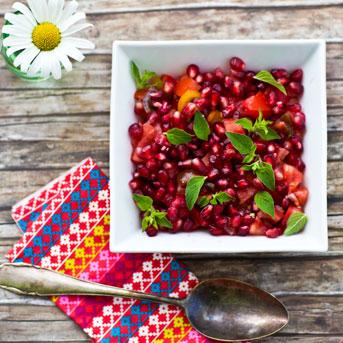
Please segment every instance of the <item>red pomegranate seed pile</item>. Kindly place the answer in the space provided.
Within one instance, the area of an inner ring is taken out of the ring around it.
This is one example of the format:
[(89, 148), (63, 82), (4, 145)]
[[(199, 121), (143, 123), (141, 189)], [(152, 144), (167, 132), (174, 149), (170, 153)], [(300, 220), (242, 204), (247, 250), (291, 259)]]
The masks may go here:
[[(276, 80), (286, 88), (287, 96), (270, 84), (253, 79), (257, 72), (247, 70), (244, 61), (237, 57), (232, 57), (224, 71), (219, 67), (211, 71), (201, 71), (198, 65), (190, 64), (183, 75), (176, 77), (164, 74), (160, 76), (162, 82), (159, 86), (136, 90), (134, 111), (138, 120), (130, 126), (128, 130), (133, 149), (131, 158), (134, 166), (133, 177), (129, 184), (133, 193), (152, 197), (154, 209), (166, 212), (172, 228), (150, 226), (146, 231), (149, 236), (155, 236), (159, 231), (172, 232), (206, 230), (213, 235), (263, 235), (272, 238), (282, 235), (285, 229), (288, 217), (295, 211), (302, 210), (307, 200), (308, 192), (303, 183), (303, 174), (305, 167), (302, 156), (305, 127), (305, 115), (302, 110), (299, 100), (303, 92), (302, 80), (303, 74), (301, 69), (290, 71), (283, 69), (274, 69), (270, 71)], [(256, 146), (256, 152), (261, 160), (272, 165), (275, 177), (275, 191), (269, 191), (273, 198), (275, 206), (275, 214), (273, 218), (259, 209), (254, 202), (254, 196), (256, 192), (267, 189), (259, 179), (250, 171), (241, 169), (243, 157), (233, 146), (225, 133), (229, 131), (249, 135)], [(196, 175), (202, 175), (207, 177), (200, 196), (224, 191), (234, 199), (224, 204), (209, 204), (202, 208), (197, 204), (189, 211), (186, 205), (185, 196), (185, 188), (190, 178)], [(271, 126), (282, 138), (270, 141), (266, 141), (254, 133), (249, 133), (234, 121), (246, 117), (255, 122), (260, 109), (265, 119), (272, 121)], [(207, 141), (201, 140), (194, 136), (193, 119), (196, 111), (200, 111), (208, 122), (211, 132)], [(172, 128), (179, 128), (193, 135), (192, 140), (185, 144), (174, 145), (169, 142), (165, 133)], [(183, 101), (179, 99), (189, 90), (199, 94)]]

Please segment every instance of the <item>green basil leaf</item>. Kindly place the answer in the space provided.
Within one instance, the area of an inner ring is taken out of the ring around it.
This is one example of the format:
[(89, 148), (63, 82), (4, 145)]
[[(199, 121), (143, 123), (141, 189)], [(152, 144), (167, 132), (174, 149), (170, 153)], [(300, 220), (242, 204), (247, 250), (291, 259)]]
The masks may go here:
[(253, 124), (251, 120), (247, 118), (242, 118), (238, 120), (234, 123), (238, 124), (250, 132), (253, 130)]
[(213, 205), (217, 205), (218, 204), (216, 198), (213, 197), (210, 201), (210, 204)]
[(252, 161), (255, 157), (256, 145), (253, 145), (253, 146), (250, 152), (244, 157), (243, 162), (244, 163), (248, 163), (252, 162)]
[(183, 144), (190, 142), (192, 138), (192, 135), (181, 129), (176, 128), (172, 128), (174, 129), (171, 129), (166, 132), (166, 136), (169, 142), (174, 145)]
[(268, 189), (273, 190), (275, 189), (275, 179), (274, 172), (272, 166), (268, 163), (264, 162), (260, 162), (255, 172), (255, 173), (257, 177)]
[(132, 61), (130, 63), (130, 67), (131, 75), (138, 89), (142, 88), (142, 85), (140, 73), (138, 66)]
[(150, 218), (149, 216), (145, 216), (142, 220), (141, 224), (142, 228), (142, 231), (144, 231), (149, 227), (150, 223)]
[(282, 84), (275, 80), (275, 79), (272, 74), (268, 71), (266, 70), (262, 70), (255, 75), (254, 78), (258, 80), (269, 84), (275, 87), (280, 90), (280, 91), (286, 95), (287, 95), (286, 89), (285, 88)]
[(264, 140), (268, 141), (272, 140), (279, 139), (281, 138), (277, 132), (271, 128), (267, 128), (267, 130), (259, 130), (261, 129), (256, 130), (256, 133)]
[(202, 140), (207, 141), (210, 133), (210, 130), (209, 125), (207, 121), (203, 115), (198, 110), (195, 114), (194, 122), (193, 125), (193, 129), (197, 137)]
[(173, 226), (171, 222), (167, 219), (166, 214), (165, 212), (159, 212), (163, 214), (162, 218), (161, 216), (156, 218), (157, 224), (161, 227), (172, 228)]
[(268, 192), (264, 191), (260, 191), (255, 194), (254, 199), (256, 205), (260, 210), (269, 215), (272, 217), (274, 217), (275, 213), (274, 205), (274, 201), (272, 197)]
[(284, 232), (285, 235), (287, 236), (295, 234), (299, 232), (303, 229), (306, 224), (308, 220), (307, 216), (304, 213), (300, 212), (295, 212), (288, 218), (286, 230)]
[(153, 200), (151, 197), (138, 194), (133, 194), (133, 199), (135, 202), (137, 206), (141, 211), (145, 211), (149, 210), (152, 206), (153, 204)]
[(254, 146), (254, 144), (252, 140), (249, 136), (242, 134), (234, 133), (230, 132), (226, 132), (226, 134), (229, 139), (236, 150), (242, 154), (249, 154), (252, 150)]
[(198, 203), (198, 204), (201, 208), (204, 207), (209, 204), (210, 200), (210, 196), (203, 196), (199, 198)]
[(234, 200), (232, 199), (234, 198), (225, 192), (219, 192), (213, 195), (213, 196), (220, 204), (224, 204), (225, 203)]
[(154, 77), (158, 75), (155, 72), (151, 71), (145, 70), (141, 76), (141, 81), (145, 84), (146, 84)]
[(194, 176), (188, 181), (185, 192), (185, 197), (187, 206), (189, 210), (191, 210), (196, 202), (198, 198), (201, 189), (205, 181), (206, 177), (204, 176)]

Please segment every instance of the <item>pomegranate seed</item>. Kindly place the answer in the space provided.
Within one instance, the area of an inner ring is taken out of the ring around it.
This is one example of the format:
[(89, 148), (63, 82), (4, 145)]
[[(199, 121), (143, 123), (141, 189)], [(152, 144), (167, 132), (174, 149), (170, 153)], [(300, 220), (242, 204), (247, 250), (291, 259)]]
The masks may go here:
[(184, 223), (183, 225), (183, 229), (185, 232), (189, 232), (193, 231), (196, 227), (191, 219), (187, 218)]
[(221, 215), (224, 209), (224, 206), (222, 205), (215, 205), (213, 210), (213, 214), (216, 216), (217, 216)]
[(216, 186), (220, 189), (224, 189), (228, 187), (229, 185), (229, 183), (227, 179), (219, 179), (216, 184), (218, 185)]
[(154, 125), (158, 122), (159, 118), (158, 114), (156, 112), (152, 112), (154, 113), (151, 113), (148, 119), (148, 123), (152, 125)]
[(191, 103), (190, 101), (184, 108), (182, 112), (183, 115), (188, 119), (192, 119), (197, 109), (197, 107), (195, 103)]
[(263, 190), (264, 186), (262, 182), (257, 178), (254, 178), (253, 181), (254, 188), (255, 186), (256, 188), (261, 190), (262, 188)]
[(288, 74), (286, 70), (284, 69), (273, 69), (272, 68), (271, 73), (276, 79), (285, 78), (283, 77), (288, 77)]
[(181, 231), (183, 226), (183, 221), (182, 219), (178, 219), (177, 221), (173, 223), (173, 225), (172, 232), (175, 233)]
[(200, 217), (205, 220), (207, 220), (211, 217), (213, 209), (213, 205), (208, 205), (202, 209), (200, 213)]
[(160, 171), (159, 170), (157, 174), (158, 180), (162, 183), (160, 184), (166, 185), (168, 183), (169, 179), (167, 172), (165, 170), (161, 170)]
[(137, 123), (131, 124), (128, 130), (130, 137), (135, 140), (139, 140), (142, 136), (143, 132), (143, 130), (142, 126)]
[(299, 128), (303, 128), (305, 124), (305, 115), (301, 112), (296, 112), (293, 117), (293, 122), (295, 126)]
[(226, 118), (232, 117), (233, 114), (236, 110), (236, 105), (232, 103), (233, 104), (228, 105), (222, 112), (222, 113), (225, 119)]
[(211, 96), (211, 100), (210, 102), (212, 107), (215, 108), (217, 105), (219, 101), (220, 97), (219, 93), (217, 92), (212, 92)]
[(147, 113), (146, 112), (142, 101), (137, 101), (135, 104), (134, 109), (134, 113), (139, 116), (143, 117), (146, 116)]
[(180, 126), (182, 123), (181, 117), (181, 113), (177, 111), (175, 111), (172, 115), (172, 122), (174, 126)]
[(141, 165), (137, 165), (136, 170), (136, 171), (139, 175), (140, 176), (146, 178), (149, 176), (149, 171), (145, 166)]
[(155, 198), (158, 200), (162, 200), (165, 194), (165, 189), (161, 187), (156, 191), (155, 196)]
[(231, 72), (231, 76), (237, 79), (239, 79), (243, 80), (245, 77), (245, 72), (243, 71), (238, 71), (234, 69), (232, 69)]
[(212, 90), (219, 93), (222, 91), (222, 86), (219, 84), (217, 83), (212, 86)]
[(219, 100), (220, 106), (221, 109), (225, 109), (229, 104), (228, 99), (226, 98), (227, 97), (221, 96)]
[(287, 91), (291, 94), (289, 95), (300, 96), (303, 92), (303, 87), (300, 83), (292, 81), (292, 83), (291, 81), (287, 87)]
[(173, 94), (175, 86), (175, 83), (171, 81), (168, 81), (168, 80), (164, 82), (163, 87), (163, 89), (162, 87), (164, 93), (169, 94)]
[(202, 174), (207, 174), (207, 168), (203, 162), (198, 158), (194, 158), (192, 161), (192, 166), (194, 169)]
[(162, 153), (157, 153), (159, 154), (155, 154), (157, 155), (155, 156), (157, 160), (162, 161), (166, 160), (167, 159), (166, 155)]
[(224, 73), (222, 69), (220, 68), (216, 68), (214, 72), (215, 77), (220, 80), (224, 78)]
[(299, 151), (303, 151), (303, 145), (301, 141), (301, 138), (297, 136), (293, 136), (291, 139), (291, 143), (294, 149), (294, 150)]
[(199, 84), (201, 84), (204, 80), (204, 78), (202, 74), (198, 74), (195, 79), (195, 81)]
[(208, 229), (209, 233), (212, 235), (217, 236), (224, 235), (225, 233), (225, 231), (223, 229), (216, 227), (212, 225), (210, 225)]
[(232, 93), (237, 97), (241, 97), (243, 93), (243, 86), (242, 82), (238, 81), (234, 81), (232, 89)]
[(272, 90), (266, 94), (266, 100), (269, 106), (273, 107), (276, 103), (277, 99), (276, 94), (276, 92)]
[(214, 80), (214, 76), (213, 73), (209, 72), (208, 72), (204, 74), (204, 77), (205, 81), (212, 81)]
[(288, 209), (290, 203), (287, 197), (285, 197), (282, 201), (281, 206), (282, 204), (283, 209), (286, 209), (284, 210)]
[(208, 175), (208, 180), (211, 181), (217, 180), (216, 179), (219, 175), (220, 174), (218, 169), (214, 168), (208, 173), (207, 177)]
[(240, 226), (238, 230), (238, 235), (241, 236), (247, 236), (249, 234), (250, 228), (248, 225), (243, 225), (245, 226)]
[(225, 76), (224, 79), (224, 87), (228, 89), (230, 89), (233, 85), (233, 81), (229, 76)]
[(129, 183), (129, 185), (132, 191), (136, 191), (137, 190), (141, 187), (141, 183), (139, 179), (132, 179)]
[(242, 59), (238, 58), (239, 57), (234, 57), (230, 59), (229, 63), (231, 68), (238, 71), (243, 71), (245, 68), (245, 64)]
[(235, 215), (231, 220), (231, 226), (234, 228), (238, 228), (240, 226), (241, 222), (241, 217), (239, 215)]
[(266, 230), (265, 235), (269, 238), (275, 238), (281, 235), (282, 234), (282, 230), (279, 228), (272, 228), (274, 229), (270, 229)]
[(274, 144), (272, 143), (270, 143), (267, 147), (267, 151), (270, 153), (272, 153), (276, 151), (276, 148)]
[(297, 69), (293, 71), (290, 76), (290, 79), (297, 82), (301, 82), (303, 77), (303, 71), (301, 69)]
[(186, 72), (189, 77), (194, 79), (199, 73), (199, 67), (197, 65), (193, 64), (192, 64), (187, 67)]
[(299, 112), (300, 112), (302, 108), (300, 104), (298, 103), (293, 103), (295, 104), (288, 105), (288, 110), (294, 113)]
[(247, 187), (249, 185), (247, 181), (244, 179), (239, 180), (237, 182), (237, 186), (239, 189), (243, 189)]
[(149, 226), (146, 230), (145, 232), (146, 232), (149, 237), (153, 237), (157, 235), (158, 234), (158, 230), (154, 227), (153, 226)]
[(167, 189), (169, 193), (173, 193), (171, 194), (175, 193), (176, 189), (176, 188), (173, 182), (171, 181), (169, 181), (168, 184), (168, 189)]
[(159, 166), (159, 163), (154, 159), (149, 159), (146, 163), (146, 165), (145, 165), (147, 169), (151, 172), (153, 172), (157, 170)]
[(214, 129), (214, 131), (219, 137), (224, 138), (226, 137), (226, 132), (225, 128), (223, 124), (219, 122), (215, 123), (213, 127)]
[(219, 143), (216, 143), (212, 145), (211, 148), (212, 153), (217, 156), (220, 155), (221, 151), (222, 151), (221, 146)]
[(195, 99), (193, 103), (195, 104), (199, 111), (204, 112), (205, 110), (209, 105), (209, 100), (205, 98), (197, 98), (199, 99)]

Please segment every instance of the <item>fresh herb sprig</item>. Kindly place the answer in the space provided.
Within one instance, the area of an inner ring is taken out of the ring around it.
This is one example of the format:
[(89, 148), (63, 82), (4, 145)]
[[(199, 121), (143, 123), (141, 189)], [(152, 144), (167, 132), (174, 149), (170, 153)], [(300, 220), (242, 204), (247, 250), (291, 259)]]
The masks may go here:
[[(196, 137), (202, 140), (207, 141), (210, 134), (211, 133), (209, 125), (203, 114), (201, 112), (197, 111), (194, 116), (193, 129)], [(193, 136), (193, 135), (189, 133), (182, 129), (176, 128), (172, 128), (165, 133), (168, 140), (171, 144), (175, 145), (184, 144), (190, 142)]]
[(280, 139), (280, 137), (278, 133), (273, 129), (269, 126), (272, 122), (273, 121), (268, 121), (263, 118), (263, 114), (261, 110), (259, 110), (259, 115), (254, 124), (253, 123), (250, 119), (246, 118), (242, 118), (236, 121), (236, 123), (240, 125), (250, 133), (255, 133), (260, 136), (263, 140), (269, 141), (271, 140)]
[(275, 87), (280, 90), (283, 94), (287, 95), (287, 93), (285, 87), (279, 82), (278, 82), (270, 72), (266, 70), (261, 70), (261, 71), (257, 73), (253, 78), (266, 83), (267, 83)]
[(251, 138), (247, 135), (229, 132), (226, 132), (226, 134), (229, 139), (234, 147), (240, 154), (245, 155), (244, 160), (243, 158), (243, 163), (250, 163), (255, 157), (256, 146), (253, 142)]
[(243, 165), (242, 168), (244, 170), (251, 170), (257, 177), (268, 189), (273, 190), (275, 189), (275, 177), (274, 172), (272, 166), (268, 163), (264, 162), (259, 159), (251, 164), (247, 165)]
[(172, 228), (172, 224), (167, 218), (167, 213), (165, 212), (156, 210), (153, 206), (153, 200), (151, 197), (138, 194), (133, 194), (133, 199), (135, 203), (140, 210), (144, 212), (144, 216), (141, 223), (142, 231), (145, 231), (150, 225), (157, 229), (160, 227)]
[(130, 67), (131, 75), (136, 85), (137, 89), (143, 89), (151, 87), (161, 88), (162, 86), (162, 81), (160, 77), (154, 72), (153, 71), (145, 70), (141, 73), (137, 65), (132, 61), (130, 63)]
[(213, 205), (222, 204), (226, 203), (233, 200), (234, 198), (227, 193), (225, 192), (216, 192), (218, 193), (207, 195), (205, 195), (199, 198), (198, 202), (197, 202), (200, 207), (204, 207), (209, 204)]
[(307, 216), (303, 213), (299, 211), (300, 212), (295, 212), (289, 217), (287, 222), (287, 226), (283, 234), (287, 236), (295, 234), (301, 231), (305, 226), (308, 220)]

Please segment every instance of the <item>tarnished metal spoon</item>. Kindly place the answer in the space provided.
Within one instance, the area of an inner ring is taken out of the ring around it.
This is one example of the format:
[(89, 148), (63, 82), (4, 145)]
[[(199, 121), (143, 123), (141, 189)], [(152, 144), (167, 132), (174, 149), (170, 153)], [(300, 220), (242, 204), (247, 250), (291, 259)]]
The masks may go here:
[(236, 280), (226, 279), (213, 279), (204, 281), (198, 284), (185, 299), (179, 299), (164, 297), (132, 291), (77, 279), (57, 272), (23, 263), (5, 263), (0, 266), (0, 287), (19, 294), (43, 296), (66, 295), (112, 296), (138, 299), (175, 305), (183, 308), (192, 326), (202, 334), (214, 340), (225, 341), (255, 340), (271, 335), (282, 329), (288, 322), (288, 314), (284, 306), (272, 295), (251, 285)]

